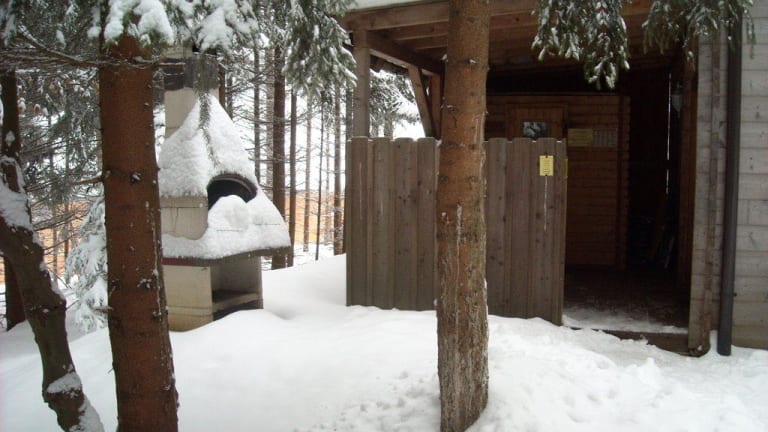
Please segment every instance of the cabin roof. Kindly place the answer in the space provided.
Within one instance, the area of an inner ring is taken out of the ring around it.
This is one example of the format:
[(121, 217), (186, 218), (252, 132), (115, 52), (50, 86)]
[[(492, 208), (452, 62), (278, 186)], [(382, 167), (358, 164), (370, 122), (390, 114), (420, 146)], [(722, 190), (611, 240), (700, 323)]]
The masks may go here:
[[(353, 44), (357, 33), (366, 32), (366, 40), (374, 60), (371, 66), (377, 69), (388, 69), (404, 73), (409, 65), (418, 67), (428, 74), (441, 74), (443, 66), (442, 60), (446, 52), (448, 28), (448, 1), (378, 0), (358, 0), (355, 8), (340, 19), (341, 23), (352, 35)], [(536, 16), (532, 13), (535, 6), (535, 0), (491, 0), (491, 21), (489, 59), (490, 73), (546, 67), (575, 67), (575, 61), (549, 57), (543, 62), (538, 61), (538, 52), (530, 48), (537, 30)], [(647, 17), (652, 0), (637, 0), (624, 6), (623, 15), (627, 24), (632, 66), (650, 62), (656, 63), (669, 61), (669, 57), (655, 52), (645, 53), (643, 47), (643, 23)]]

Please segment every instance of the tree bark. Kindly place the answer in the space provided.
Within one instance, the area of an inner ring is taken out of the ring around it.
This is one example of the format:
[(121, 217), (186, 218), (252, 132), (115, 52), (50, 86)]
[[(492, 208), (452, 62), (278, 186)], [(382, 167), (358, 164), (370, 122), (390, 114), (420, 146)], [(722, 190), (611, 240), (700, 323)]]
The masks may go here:
[(489, 4), (487, 0), (449, 0), (449, 27), (445, 95), (437, 197), (437, 213), (438, 273), (439, 295), (437, 307), (438, 329), (438, 369), (441, 398), (441, 431), (463, 431), (475, 422), (487, 403), (488, 383), (487, 349), (488, 335), (486, 296), (484, 283), (485, 267), (484, 174), (484, 148), (482, 144), (484, 129), (486, 76), (488, 68), (489, 18)]
[[(272, 183), (273, 191), (273, 202), (276, 208), (285, 220), (285, 90), (285, 77), (283, 71), (285, 59), (282, 48), (278, 46), (274, 50), (274, 96), (273, 141), (273, 179)], [(286, 255), (276, 255), (272, 257), (272, 269), (286, 268)]]
[(4, 258), (5, 294), (6, 310), (5, 314), (6, 322), (6, 330), (10, 330), (18, 324), (25, 321), (24, 308), (19, 285), (12, 265), (8, 258)]
[(296, 227), (297, 204), (296, 163), (297, 129), (297, 95), (292, 89), (290, 103), (290, 142), (289, 146), (290, 186), (289, 211), (290, 215), (289, 224), (289, 233), (291, 244), (291, 250), (288, 256), (288, 266), (294, 266), (294, 251)]
[(334, 246), (334, 255), (338, 255), (343, 253), (343, 227), (342, 223), (341, 182), (341, 116), (340, 108), (341, 100), (341, 92), (338, 83), (335, 88), (334, 103), (335, 136), (334, 149), (334, 185), (333, 208), (333, 224)]
[(321, 236), (322, 228), (321, 224), (322, 210), (322, 203), (323, 195), (322, 191), (323, 185), (323, 179), (322, 170), (324, 156), (325, 126), (325, 114), (321, 107), (320, 134), (320, 150), (318, 168), (318, 200), (317, 204), (316, 229), (315, 260), (319, 260), (319, 251), (321, 240)]
[(309, 231), (310, 221), (310, 211), (311, 199), (310, 194), (311, 172), (311, 160), (312, 138), (312, 119), (313, 115), (312, 108), (312, 101), (310, 97), (307, 102), (306, 144), (306, 160), (305, 164), (306, 168), (305, 173), (304, 202), (303, 246), (303, 252), (309, 252), (309, 245), (310, 235)]
[(254, 41), (253, 53), (254, 57), (253, 97), (254, 98), (253, 107), (254, 146), (254, 164), (256, 180), (261, 184), (261, 130), (260, 107), (260, 50), (257, 41)]
[[(62, 430), (104, 431), (98, 415), (92, 407), (83, 392), (81, 382), (72, 360), (68, 344), (65, 324), (66, 312), (66, 299), (55, 288), (44, 262), (44, 250), (32, 228), (28, 199), (24, 190), (19, 162), (21, 145), (20, 140), (17, 98), (17, 87), (15, 73), (11, 71), (0, 71), (2, 78), (2, 101), (5, 108), (0, 143), (0, 188), (5, 190), (14, 202), (22, 204), (25, 208), (24, 216), (17, 214), (23, 221), (8, 220), (0, 216), (0, 250), (13, 268), (20, 292), (24, 311), (32, 329), (40, 353), (43, 371), (42, 394), (44, 400), (56, 414), (58, 423)], [(0, 205), (10, 205), (9, 201)]]
[[(145, 431), (168, 432), (177, 430), (177, 397), (168, 328), (166, 301), (161, 264), (161, 234), (152, 106), (152, 69), (138, 65), (113, 65), (99, 69), (105, 211), (110, 311), (108, 321), (116, 385), (119, 432), (140, 432)], [(125, 35), (107, 53), (113, 60), (127, 62), (144, 55), (135, 38)]]

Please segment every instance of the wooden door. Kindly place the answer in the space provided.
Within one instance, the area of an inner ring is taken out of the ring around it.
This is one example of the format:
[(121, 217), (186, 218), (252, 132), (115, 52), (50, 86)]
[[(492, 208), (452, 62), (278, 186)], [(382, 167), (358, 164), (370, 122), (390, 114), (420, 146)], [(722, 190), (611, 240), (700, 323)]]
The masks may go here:
[(516, 105), (508, 108), (507, 138), (512, 139), (521, 137), (528, 138), (535, 140), (541, 138), (554, 138), (560, 140), (564, 138), (564, 127), (566, 107), (562, 106), (555, 106), (527, 105), (520, 106)]

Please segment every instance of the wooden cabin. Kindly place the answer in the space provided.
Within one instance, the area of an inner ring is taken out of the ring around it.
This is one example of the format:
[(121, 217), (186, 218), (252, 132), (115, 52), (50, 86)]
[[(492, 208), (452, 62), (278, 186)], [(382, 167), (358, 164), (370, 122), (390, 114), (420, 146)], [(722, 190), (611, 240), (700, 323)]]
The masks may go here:
[[(711, 330), (731, 331), (734, 345), (768, 348), (768, 117), (765, 112), (768, 101), (768, 0), (757, 0), (752, 8), (758, 43), (730, 53), (724, 35), (720, 41), (699, 43), (696, 64), (691, 66), (679, 49), (664, 53), (643, 51), (643, 24), (653, 1), (637, 0), (623, 7), (631, 51), (630, 70), (622, 73), (615, 90), (600, 90), (584, 81), (581, 64), (561, 59), (538, 60), (530, 45), (536, 32), (533, 0), (492, 0), (487, 100), (486, 139), (523, 137), (565, 139), (567, 143), (567, 208), (563, 221), (565, 264), (551, 295), (570, 301), (659, 303), (672, 310), (666, 318), (687, 330), (679, 349), (701, 354), (709, 349)], [(370, 70), (386, 70), (410, 76), (425, 135), (439, 139), (443, 68), (448, 28), (448, 1), (368, 1), (339, 20), (350, 33), (357, 66), (354, 128), (355, 136), (369, 136)], [(720, 323), (720, 289), (733, 285), (733, 316)], [(353, 238), (348, 239), (348, 259), (358, 252)], [(387, 306), (348, 295), (350, 302)], [(726, 153), (732, 160), (741, 164), (726, 166)], [(346, 231), (357, 229), (353, 217)], [(545, 317), (559, 324), (559, 316)]]

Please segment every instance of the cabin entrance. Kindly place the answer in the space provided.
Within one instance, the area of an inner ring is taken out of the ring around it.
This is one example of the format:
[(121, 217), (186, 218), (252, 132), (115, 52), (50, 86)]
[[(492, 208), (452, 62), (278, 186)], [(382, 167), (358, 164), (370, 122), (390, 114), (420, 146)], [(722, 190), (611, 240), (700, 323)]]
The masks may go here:
[[(525, 92), (528, 79), (521, 77), (496, 80), (489, 78), (488, 115), (485, 137), (504, 136), (509, 139), (521, 136), (567, 138), (568, 171), (565, 264), (563, 287), (564, 324), (575, 327), (589, 327), (644, 334), (677, 333), (683, 346), (689, 317), (691, 252), (686, 235), (693, 223), (686, 215), (690, 208), (681, 210), (681, 193), (692, 173), (687, 163), (696, 157), (683, 151), (682, 116), (680, 81), (667, 65), (635, 69), (623, 77), (619, 89), (611, 93), (570, 86), (582, 71), (561, 72), (545, 85), (546, 76), (537, 75), (536, 84), (559, 92)], [(574, 80), (564, 79), (574, 73)]]

